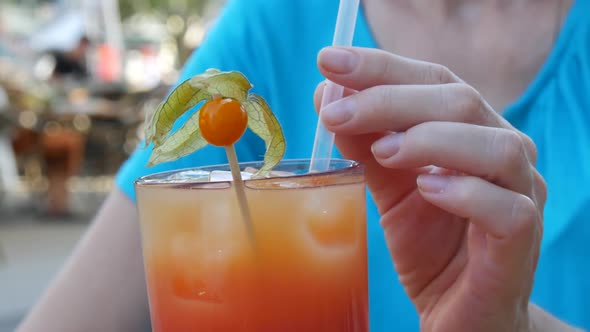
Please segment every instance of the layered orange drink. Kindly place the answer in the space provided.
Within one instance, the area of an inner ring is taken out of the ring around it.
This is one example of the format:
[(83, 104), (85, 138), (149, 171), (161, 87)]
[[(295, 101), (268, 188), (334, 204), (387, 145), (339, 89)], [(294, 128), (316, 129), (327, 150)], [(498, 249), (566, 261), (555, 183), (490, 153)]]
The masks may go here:
[[(365, 188), (362, 168), (352, 162), (332, 160), (333, 172), (245, 181), (246, 195), (250, 208), (254, 232), (254, 242), (250, 240), (243, 223), (231, 181), (209, 182), (206, 173), (212, 169), (167, 173), (141, 179), (136, 184), (143, 241), (143, 248), (153, 331), (220, 331), (267, 332), (286, 331), (327, 332), (368, 331), (367, 259), (365, 217)], [(286, 161), (277, 167), (288, 172), (305, 169), (308, 163)]]
[[(204, 146), (210, 144), (226, 148), (229, 164), (168, 172), (146, 176), (136, 181), (136, 187), (143, 251), (153, 331), (173, 332), (196, 331), (275, 332), (301, 331), (310, 332), (368, 332), (368, 305), (365, 182), (363, 167), (352, 161), (330, 160), (329, 169), (309, 173), (310, 161), (283, 161), (285, 142), (279, 123), (262, 97), (248, 93), (252, 86), (241, 73), (210, 70), (179, 85), (154, 113), (149, 115), (146, 124), (146, 142), (153, 145), (150, 165), (171, 161), (194, 152)], [(265, 141), (267, 150), (263, 162), (239, 165), (233, 145), (248, 128)], [(172, 130), (174, 123), (182, 114), (201, 103), (205, 102), (178, 130)]]

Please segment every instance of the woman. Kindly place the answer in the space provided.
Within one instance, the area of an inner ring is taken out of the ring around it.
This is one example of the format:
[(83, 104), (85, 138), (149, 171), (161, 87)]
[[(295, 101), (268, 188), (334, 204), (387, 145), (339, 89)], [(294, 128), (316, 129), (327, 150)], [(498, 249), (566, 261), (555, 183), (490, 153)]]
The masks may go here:
[[(323, 76), (347, 87), (348, 97), (329, 106), (322, 119), (337, 135), (337, 145), (342, 155), (365, 163), (372, 199), (369, 205), (369, 251), (371, 331), (454, 331), (573, 331), (572, 325), (590, 328), (590, 319), (586, 313), (590, 272), (582, 268), (588, 256), (587, 225), (590, 190), (576, 184), (590, 180), (587, 149), (590, 133), (588, 115), (590, 74), (589, 1), (500, 1), (442, 1), (364, 0), (354, 44), (368, 48), (330, 48), (322, 50), (315, 66), (317, 52), (330, 42), (338, 0), (231, 1), (204, 44), (187, 63), (183, 79), (212, 67), (244, 72), (273, 107), (285, 129), (288, 145), (287, 158), (309, 157), (316, 121), (310, 98)], [(146, 303), (132, 181), (141, 175), (162, 170), (224, 161), (222, 149), (211, 149), (153, 169), (144, 168), (150, 150), (136, 152), (118, 174), (118, 185), (59, 277), (23, 324), (20, 331), (137, 330), (146, 317)], [(247, 135), (237, 146), (240, 161), (255, 159), (263, 153), (262, 143)], [(546, 207), (546, 182), (551, 191)], [(541, 243), (543, 218), (546, 232)], [(315, 100), (323, 91), (320, 83)], [(93, 317), (100, 307), (100, 318)]]

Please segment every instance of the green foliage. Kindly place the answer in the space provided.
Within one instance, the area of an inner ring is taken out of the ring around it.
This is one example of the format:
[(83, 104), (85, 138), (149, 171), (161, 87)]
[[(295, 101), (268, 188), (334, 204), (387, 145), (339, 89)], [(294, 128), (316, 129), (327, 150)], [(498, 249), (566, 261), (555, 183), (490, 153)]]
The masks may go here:
[(201, 14), (203, 11), (207, 2), (216, 0), (119, 0), (120, 11), (123, 19), (137, 13), (156, 12), (164, 14), (174, 14), (182, 16), (197, 15)]

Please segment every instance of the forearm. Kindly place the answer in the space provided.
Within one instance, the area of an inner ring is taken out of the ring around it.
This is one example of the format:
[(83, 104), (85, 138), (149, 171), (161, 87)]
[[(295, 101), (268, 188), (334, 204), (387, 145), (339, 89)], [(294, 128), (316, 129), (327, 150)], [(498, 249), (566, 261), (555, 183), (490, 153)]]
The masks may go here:
[(567, 325), (543, 310), (534, 304), (529, 304), (530, 332), (583, 332), (583, 330)]
[(149, 324), (146, 289), (141, 257), (140, 236), (134, 204), (119, 191), (115, 190), (110, 196), (62, 270), (19, 328), (18, 332), (49, 331), (71, 332), (78, 331), (139, 331)]

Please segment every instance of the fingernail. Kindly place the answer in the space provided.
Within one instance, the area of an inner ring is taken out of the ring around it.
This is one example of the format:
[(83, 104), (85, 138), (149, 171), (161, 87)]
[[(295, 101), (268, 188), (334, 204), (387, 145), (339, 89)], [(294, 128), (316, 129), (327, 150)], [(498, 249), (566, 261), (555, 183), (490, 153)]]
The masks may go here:
[(428, 193), (443, 193), (448, 186), (450, 180), (448, 176), (433, 175), (429, 174), (425, 174), (419, 176), (417, 180), (417, 184), (420, 190), (420, 191)]
[(352, 72), (357, 67), (359, 60), (357, 54), (353, 52), (343, 48), (333, 47), (328, 47), (321, 50), (319, 54), (318, 60), (318, 64), (325, 69), (330, 72), (338, 74), (344, 74)]
[(404, 138), (404, 133), (396, 133), (384, 137), (380, 139), (372, 145), (372, 151), (375, 157), (379, 159), (387, 159), (393, 156), (399, 152), (402, 143)]
[(355, 104), (353, 98), (345, 98), (327, 105), (321, 112), (322, 120), (325, 124), (333, 126), (337, 126), (342, 124), (348, 121), (353, 117), (355, 110)]

